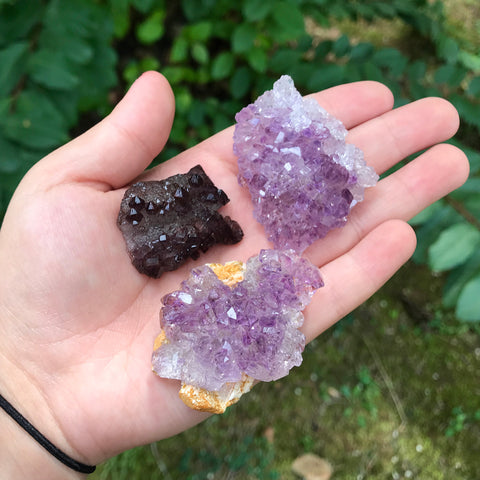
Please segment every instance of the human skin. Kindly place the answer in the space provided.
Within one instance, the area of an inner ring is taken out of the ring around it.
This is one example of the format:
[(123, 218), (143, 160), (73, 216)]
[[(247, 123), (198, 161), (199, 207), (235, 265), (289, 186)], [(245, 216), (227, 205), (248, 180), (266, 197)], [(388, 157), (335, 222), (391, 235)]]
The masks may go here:
[[(149, 72), (140, 77), (110, 115), (92, 129), (39, 161), (25, 176), (12, 199), (0, 231), (0, 392), (53, 443), (77, 460), (94, 465), (129, 448), (174, 435), (207, 418), (205, 414), (188, 409), (178, 398), (179, 382), (156, 377), (151, 371), (150, 360), (153, 342), (159, 331), (160, 298), (177, 288), (193, 266), (211, 262), (245, 260), (269, 245), (261, 225), (253, 219), (249, 192), (238, 185), (236, 160), (232, 150), (232, 127), (145, 173), (145, 168), (162, 149), (168, 137), (174, 114), (174, 97), (166, 80), (159, 73)], [(333, 231), (306, 250), (305, 255), (320, 268), (326, 286), (317, 292), (305, 312), (304, 334), (310, 341), (372, 295), (414, 253), (415, 234), (406, 221), (433, 202), (460, 186), (468, 176), (468, 162), (461, 150), (443, 143), (458, 129), (458, 115), (452, 105), (440, 98), (427, 98), (393, 110), (393, 94), (382, 84), (366, 81), (335, 87), (314, 95), (321, 105), (344, 122), (349, 131), (347, 140), (363, 149), (367, 163), (381, 174), (407, 156), (421, 150), (426, 151), (367, 191), (364, 202), (354, 207), (344, 228)], [(231, 200), (221, 211), (240, 223), (246, 236), (237, 246), (215, 246), (209, 252), (156, 280), (139, 274), (131, 264), (116, 219), (125, 187), (139, 178), (156, 180), (187, 171), (199, 162), (217, 186), (225, 191)], [(83, 478), (56, 461), (0, 410), (0, 464), (8, 479), (37, 478), (54, 479)]]

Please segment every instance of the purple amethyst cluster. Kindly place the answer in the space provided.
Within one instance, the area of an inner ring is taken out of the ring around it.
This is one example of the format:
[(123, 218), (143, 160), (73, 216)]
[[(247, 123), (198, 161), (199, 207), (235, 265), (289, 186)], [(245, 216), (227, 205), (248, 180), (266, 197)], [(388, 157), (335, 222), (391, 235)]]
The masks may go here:
[(303, 98), (295, 88), (292, 79), (283, 75), (274, 85), (273, 90), (266, 92), (253, 103), (241, 110), (236, 117), (237, 124), (234, 135), (234, 151), (238, 158), (240, 184), (248, 186), (253, 201), (255, 218), (262, 224), (276, 249), (292, 249), (300, 253), (316, 240), (325, 236), (331, 229), (343, 226), (352, 206), (363, 200), (365, 188), (376, 184), (378, 177), (371, 167), (366, 166), (362, 151), (353, 145), (345, 143), (347, 131), (341, 122), (327, 112), (312, 98)]
[(315, 290), (323, 285), (318, 269), (291, 251), (262, 250), (258, 256), (248, 259), (243, 280), (232, 287), (225, 285), (208, 266), (193, 269), (188, 279), (182, 283), (181, 289), (164, 297), (161, 322), (167, 341), (153, 353), (153, 369), (161, 377), (180, 379), (184, 383), (216, 392), (227, 382), (238, 382), (244, 373), (258, 380), (269, 381), (285, 376), (293, 366), (300, 365), (306, 337), (297, 329), (304, 323), (302, 311), (309, 302)]

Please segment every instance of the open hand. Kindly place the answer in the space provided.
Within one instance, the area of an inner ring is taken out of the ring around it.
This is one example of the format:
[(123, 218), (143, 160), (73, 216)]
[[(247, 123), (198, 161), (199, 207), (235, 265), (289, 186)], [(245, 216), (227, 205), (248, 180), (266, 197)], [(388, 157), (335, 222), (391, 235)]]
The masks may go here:
[[(245, 260), (268, 245), (262, 226), (253, 219), (249, 192), (238, 185), (236, 160), (232, 150), (232, 127), (151, 170), (143, 171), (165, 145), (174, 114), (174, 98), (163, 76), (150, 71), (139, 79), (109, 117), (78, 138), (41, 160), (24, 178), (12, 200), (0, 232), (0, 389), (39, 430), (79, 461), (94, 464), (134, 446), (173, 435), (205, 419), (205, 415), (188, 409), (178, 398), (178, 382), (156, 377), (149, 368), (153, 341), (159, 330), (159, 312), (163, 295), (177, 289), (192, 267), (214, 261)], [(343, 121), (349, 131), (347, 140), (364, 150), (366, 161), (380, 174), (412, 153), (428, 148), (425, 152), (366, 192), (365, 201), (354, 207), (346, 225), (311, 246), (304, 254), (319, 267), (326, 285), (316, 293), (305, 312), (304, 332), (309, 341), (372, 295), (413, 253), (416, 236), (405, 221), (439, 198), (461, 185), (468, 175), (468, 163), (463, 153), (451, 145), (438, 144), (452, 136), (458, 128), (458, 114), (448, 102), (437, 98), (424, 99), (392, 111), (393, 97), (387, 88), (375, 82), (360, 82), (331, 88), (315, 95), (320, 105)], [(131, 264), (116, 219), (125, 187), (137, 179), (160, 179), (183, 172), (200, 163), (217, 186), (226, 192), (231, 201), (220, 211), (238, 221), (246, 236), (235, 246), (215, 246), (206, 254), (155, 280), (139, 274)]]

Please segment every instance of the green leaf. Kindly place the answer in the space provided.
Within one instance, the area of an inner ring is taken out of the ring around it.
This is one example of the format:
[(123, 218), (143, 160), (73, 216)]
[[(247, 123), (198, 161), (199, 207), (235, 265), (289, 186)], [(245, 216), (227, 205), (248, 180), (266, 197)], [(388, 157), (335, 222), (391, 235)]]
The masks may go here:
[(275, 6), (273, 1), (267, 0), (247, 0), (243, 2), (242, 10), (245, 17), (248, 21), (253, 22), (259, 21), (264, 19), (270, 12)]
[[(80, 111), (99, 109), (105, 114), (109, 112), (108, 93), (111, 88), (118, 83), (118, 78), (115, 70), (117, 57), (115, 51), (106, 43), (102, 41), (96, 44), (95, 52), (91, 62), (81, 70), (81, 81), (76, 90), (79, 94), (79, 107)], [(104, 41), (108, 42), (108, 38)]]
[[(250, 88), (252, 92), (264, 92), (273, 88), (273, 84), (275, 80), (271, 78), (266, 75), (256, 75), (254, 79), (254, 86)], [(235, 113), (238, 111), (238, 107), (234, 112)]]
[(368, 61), (363, 65), (364, 77), (365, 79), (372, 80), (380, 82), (384, 82), (385, 81), (385, 77), (379, 67), (372, 62)]
[(230, 90), (232, 97), (238, 99), (244, 97), (247, 93), (249, 91), (252, 80), (250, 70), (246, 67), (242, 67), (236, 70), (231, 79), (230, 84)]
[(443, 208), (442, 201), (437, 201), (426, 208), (419, 213), (417, 215), (410, 219), (408, 223), (413, 226), (421, 225), (425, 223), (441, 209)]
[(450, 206), (444, 204), (442, 209), (441, 208), (430, 217), (429, 220), (416, 229), (416, 232), (418, 240), (417, 247), (412, 257), (415, 262), (420, 263), (428, 263), (428, 252), (430, 247), (438, 238), (442, 231), (448, 228), (452, 225), (464, 221), (463, 217)]
[(205, 21), (187, 26), (184, 30), (187, 37), (192, 43), (199, 42), (206, 42), (210, 37), (212, 33), (213, 27), (212, 23), (209, 21)]
[(271, 58), (269, 64), (270, 68), (275, 72), (280, 74), (290, 70), (289, 69), (300, 61), (301, 55), (297, 50), (291, 49), (278, 49)]
[(355, 82), (363, 80), (361, 65), (360, 63), (350, 62), (349, 62), (344, 65), (345, 69), (344, 74), (345, 80), (349, 82)]
[(173, 63), (178, 63), (183, 62), (187, 59), (188, 55), (188, 42), (183, 36), (179, 36), (174, 40), (170, 54), (170, 61)]
[(220, 80), (225, 78), (229, 76), (233, 69), (235, 62), (235, 58), (232, 53), (228, 52), (222, 52), (216, 57), (212, 63), (211, 75), (214, 80)]
[(427, 67), (426, 62), (421, 60), (418, 60), (411, 63), (407, 68), (407, 73), (409, 78), (411, 82), (420, 81), (424, 79), (426, 74)]
[(479, 223), (480, 221), (480, 192), (477, 193), (468, 195), (464, 202), (464, 206), (466, 210), (472, 214), (476, 219)]
[(13, 98), (11, 97), (3, 97), (5, 98), (0, 97), (0, 126), (2, 123), (2, 119), (4, 119), (7, 115), (13, 103)]
[(463, 67), (455, 66), (457, 65), (448, 64), (440, 67), (437, 70), (434, 77), (436, 83), (441, 84), (447, 84), (456, 87), (458, 87), (465, 76), (467, 72)]
[(311, 62), (300, 62), (295, 64), (289, 69), (289, 73), (292, 78), (297, 86), (306, 86), (311, 77), (321, 66)]
[(27, 65), (27, 71), (38, 84), (51, 89), (64, 90), (70, 90), (74, 88), (79, 84), (79, 77), (74, 73), (72, 68), (61, 54), (62, 53), (43, 49), (34, 53), (29, 59)]
[(140, 12), (145, 14), (150, 11), (159, 3), (158, 0), (130, 0), (132, 1), (132, 5)]
[(154, 43), (162, 37), (164, 33), (165, 10), (158, 10), (153, 13), (137, 27), (136, 32), (137, 38), (142, 44), (147, 45)]
[(0, 136), (0, 174), (11, 174), (15, 172), (20, 169), (21, 165), (20, 156), (18, 151), (18, 147), (11, 142)]
[(194, 100), (188, 112), (187, 117), (188, 121), (190, 125), (197, 128), (206, 122), (205, 121), (206, 109), (206, 105), (204, 101)]
[(355, 6), (358, 14), (364, 18), (368, 20), (370, 20), (374, 18), (376, 14), (376, 13), (373, 7), (369, 5), (361, 3), (357, 3)]
[(65, 57), (73, 63), (81, 64), (82, 65), (86, 64), (92, 60), (94, 54), (94, 50), (87, 40), (82, 39), (78, 37), (70, 36), (64, 39), (62, 49), (65, 55)]
[(472, 148), (468, 147), (462, 143), (455, 139), (451, 139), (447, 142), (456, 146), (462, 150), (467, 156), (470, 164), (470, 173), (471, 175), (475, 174), (480, 171), (480, 152)]
[(141, 73), (148, 71), (159, 70), (160, 68), (160, 63), (158, 59), (154, 57), (150, 56), (145, 56), (147, 57), (142, 58), (139, 63)]
[(363, 42), (358, 44), (353, 47), (350, 53), (350, 60), (359, 62), (365, 60), (371, 56), (374, 50), (372, 43)]
[(384, 48), (379, 50), (374, 54), (372, 59), (375, 64), (381, 67), (388, 67), (392, 71), (398, 72), (400, 69), (400, 74), (406, 66), (407, 62), (405, 58), (400, 51), (394, 48)]
[(328, 54), (332, 51), (333, 47), (333, 41), (331, 40), (325, 40), (321, 42), (320, 42), (318, 46), (316, 47), (315, 52), (315, 58), (318, 60), (323, 61)]
[(312, 36), (309, 33), (305, 32), (300, 36), (296, 38), (296, 46), (295, 50), (296, 50), (303, 53), (310, 52), (312, 47), (313, 40)]
[(343, 82), (344, 76), (345, 67), (343, 65), (333, 64), (325, 64), (317, 67), (316, 71), (312, 74), (307, 84), (307, 88), (311, 91), (320, 91)]
[(232, 118), (230, 115), (226, 115), (221, 113), (217, 113), (217, 114), (213, 116), (213, 133), (216, 133), (228, 127), (232, 124)]
[(236, 27), (233, 33), (231, 40), (232, 49), (234, 53), (241, 53), (245, 52), (249, 50), (253, 47), (255, 39), (257, 35), (257, 31), (252, 25), (248, 24), (241, 24)]
[(442, 297), (442, 302), (445, 307), (450, 308), (454, 307), (458, 300), (460, 294), (467, 282), (469, 281), (480, 272), (480, 250), (477, 250), (469, 259), (466, 263), (457, 267), (450, 272), (445, 282)]
[(447, 63), (452, 64), (456, 62), (458, 57), (459, 51), (459, 47), (456, 41), (449, 37), (442, 36), (437, 43), (438, 47), (438, 55), (447, 61)]
[(475, 55), (465, 51), (461, 51), (458, 56), (458, 58), (459, 62), (463, 64), (466, 68), (475, 72), (480, 72), (480, 55)]
[(373, 56), (371, 60), (375, 66), (384, 67), (389, 67), (395, 64), (398, 57), (399, 52), (395, 49), (391, 48), (385, 48), (376, 51)]
[(46, 97), (32, 90), (24, 90), (18, 98), (16, 105), (16, 111), (4, 120), (4, 134), (6, 138), (24, 146), (38, 150), (55, 148), (68, 140), (67, 126), (63, 116)]
[(209, 59), (209, 52), (205, 45), (201, 43), (195, 43), (192, 47), (191, 53), (194, 60), (198, 62), (200, 64), (204, 64), (208, 63)]
[(430, 247), (428, 252), (430, 268), (435, 271), (445, 271), (464, 263), (476, 249), (480, 247), (480, 233), (473, 225), (466, 223), (459, 223), (451, 226), (442, 232), (438, 238)]
[(18, 82), (21, 77), (24, 67), (23, 62), (28, 50), (28, 42), (19, 42), (8, 46), (0, 51), (0, 97), (7, 96)]
[(32, 29), (40, 20), (44, 11), (44, 3), (37, 0), (24, 0), (12, 2), (12, 5), (7, 5), (3, 6), (0, 15), (0, 45), (9, 45), (20, 39), (25, 39)]
[(275, 3), (275, 7), (272, 13), (273, 19), (279, 29), (282, 33), (282, 37), (286, 40), (295, 39), (300, 36), (305, 32), (305, 26), (303, 14), (297, 5), (292, 1), (281, 1)]
[(187, 88), (182, 87), (174, 90), (175, 95), (176, 109), (180, 114), (188, 111), (192, 104), (193, 100), (192, 96), (190, 92)]
[(218, 0), (181, 0), (182, 8), (185, 15), (190, 22), (194, 22), (206, 17), (210, 17), (217, 1)]
[(387, 3), (378, 3), (376, 6), (377, 11), (383, 16), (389, 18), (393, 18), (397, 14), (397, 10), (394, 6)]
[(467, 179), (467, 181), (460, 187), (454, 191), (450, 195), (451, 197), (457, 200), (463, 201), (468, 199), (472, 195), (480, 195), (480, 177), (472, 177)]
[(166, 66), (166, 67), (162, 69), (162, 73), (168, 80), (170, 84), (176, 84), (183, 80), (185, 76), (186, 70), (187, 69), (183, 67), (171, 66)]
[(348, 37), (346, 35), (342, 35), (334, 42), (333, 46), (333, 50), (336, 56), (338, 57), (342, 57), (347, 54), (350, 48), (350, 45)]
[(44, 28), (55, 31), (59, 34), (59, 38), (66, 34), (85, 38), (92, 37), (98, 29), (102, 26), (102, 33), (107, 26), (113, 30), (113, 22), (105, 16), (105, 11), (99, 7), (96, 8), (95, 4), (82, 2), (81, 0), (71, 0), (67, 2), (53, 1), (48, 2), (45, 11), (43, 19)]
[(253, 47), (247, 54), (247, 59), (250, 66), (257, 72), (262, 74), (266, 71), (268, 63), (268, 58), (266, 52), (262, 49), (257, 47)]
[(474, 103), (464, 96), (459, 95), (455, 94), (450, 96), (449, 99), (451, 101), (458, 111), (460, 116), (466, 121), (471, 124), (479, 128), (480, 128), (480, 123), (479, 106), (475, 103)]
[(456, 314), (459, 319), (465, 321), (473, 321), (475, 322), (480, 321), (480, 274), (467, 283), (460, 294), (457, 303)]
[(468, 94), (473, 96), (480, 97), (480, 76), (475, 76), (470, 82), (468, 90)]
[(110, 9), (114, 25), (114, 33), (117, 38), (123, 38), (127, 33), (130, 27), (129, 4), (129, 0), (109, 0)]

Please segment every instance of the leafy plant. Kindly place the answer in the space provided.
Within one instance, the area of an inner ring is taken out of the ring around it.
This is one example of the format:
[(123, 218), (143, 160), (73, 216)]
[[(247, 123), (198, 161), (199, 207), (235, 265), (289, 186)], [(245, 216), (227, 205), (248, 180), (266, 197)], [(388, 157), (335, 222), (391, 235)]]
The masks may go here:
[(2, 67), (0, 78), (0, 218), (2, 218), (9, 199), (19, 180), (32, 165), (50, 151), (68, 140), (70, 131), (77, 123), (82, 112), (97, 110), (103, 115), (108, 109), (107, 95), (109, 90), (116, 82), (115, 65), (117, 56), (111, 46), (113, 35), (112, 23), (101, 7), (92, 2), (51, 0), (47, 2), (30, 0), (0, 4), (0, 63)]

